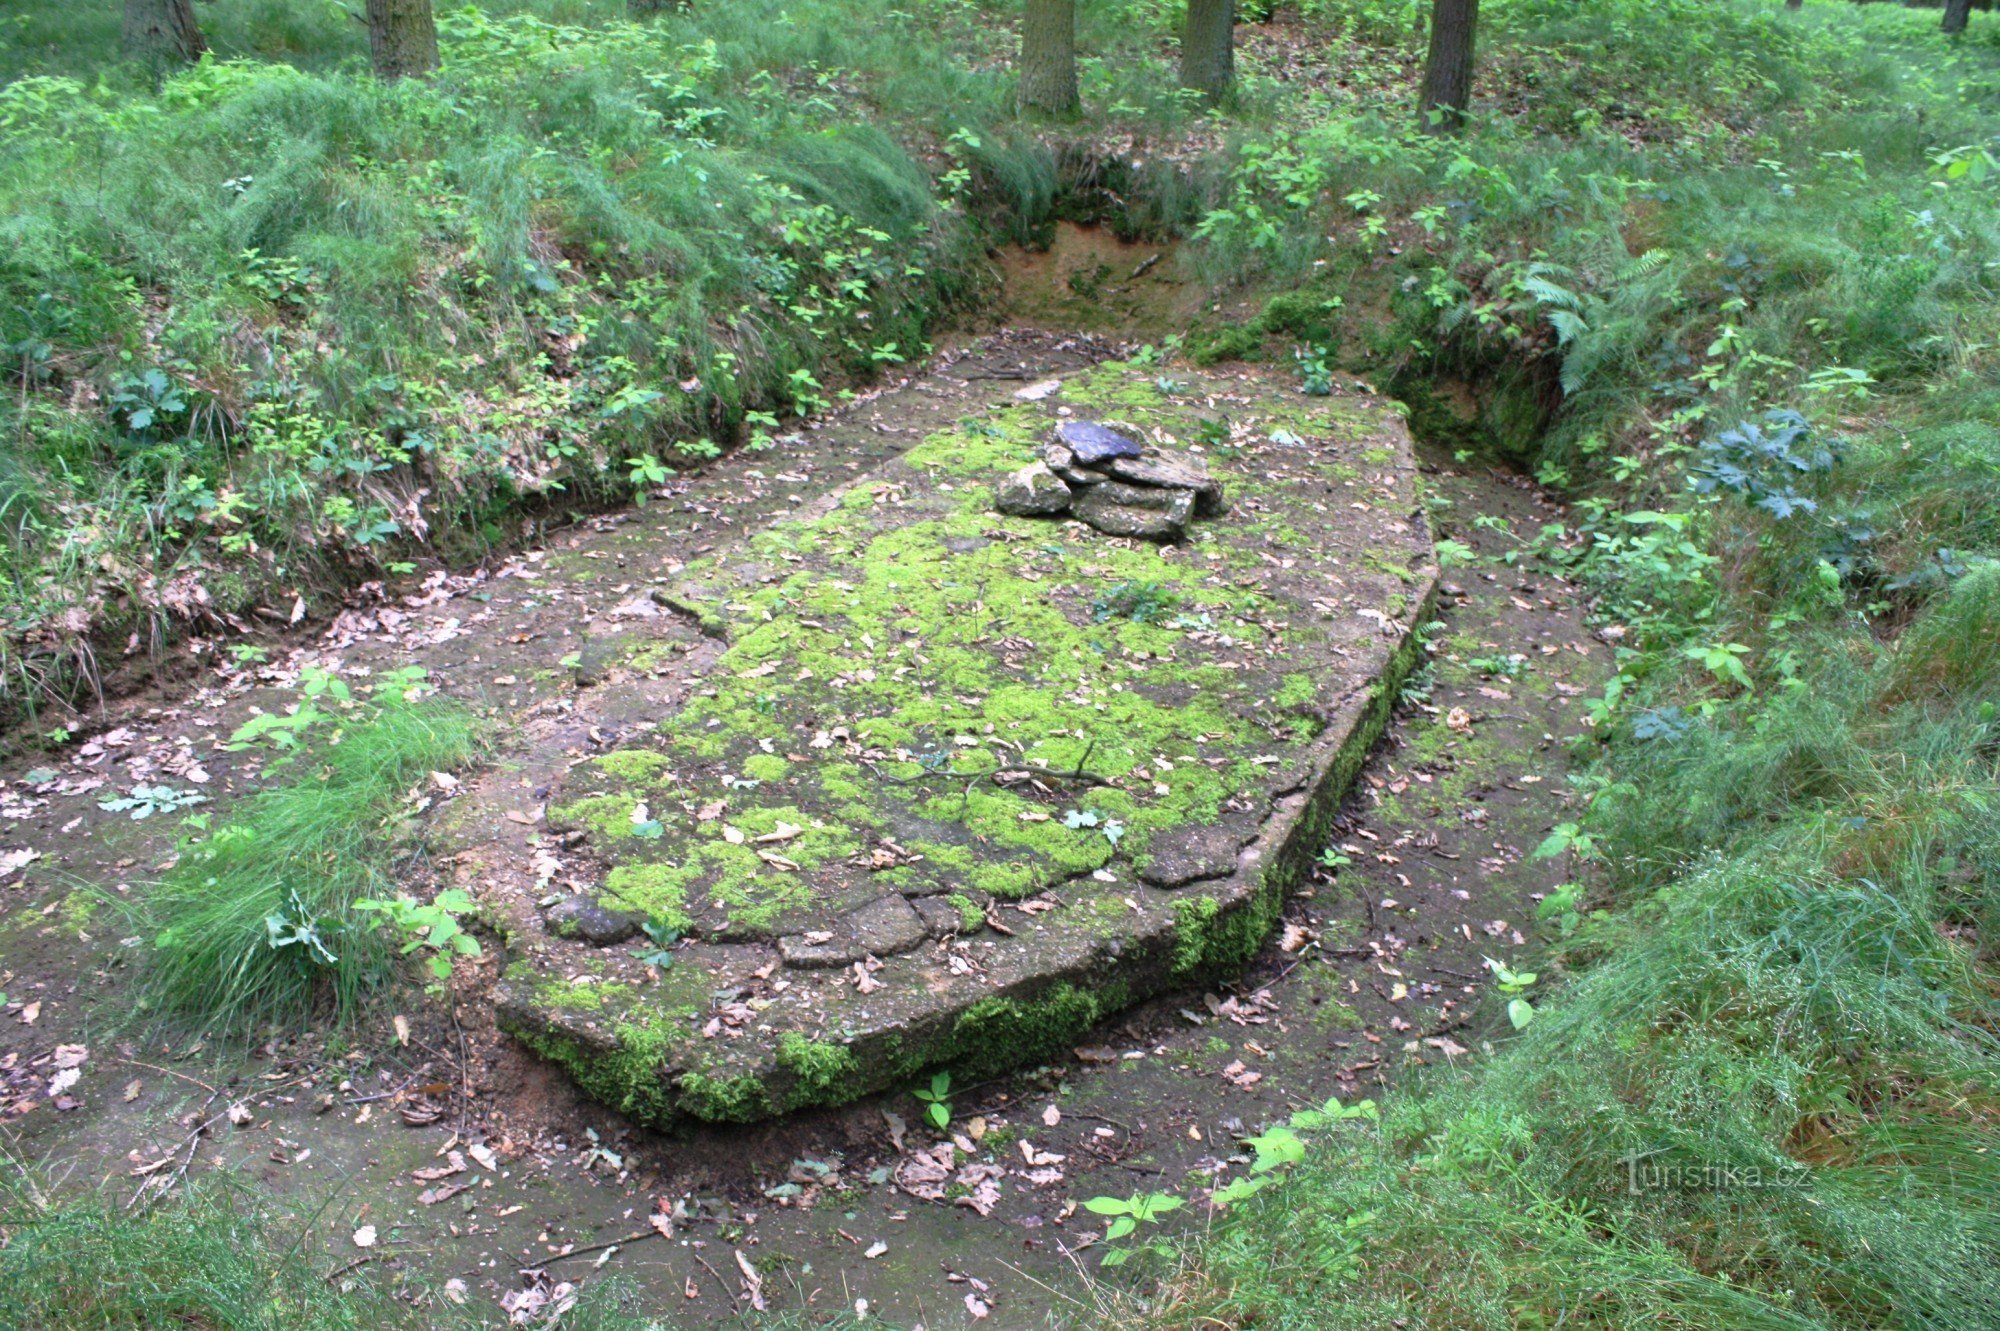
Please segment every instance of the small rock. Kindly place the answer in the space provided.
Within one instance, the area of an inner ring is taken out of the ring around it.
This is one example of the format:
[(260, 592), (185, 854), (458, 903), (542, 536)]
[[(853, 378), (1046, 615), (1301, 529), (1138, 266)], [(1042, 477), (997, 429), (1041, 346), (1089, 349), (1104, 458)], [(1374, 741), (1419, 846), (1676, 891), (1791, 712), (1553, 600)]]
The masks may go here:
[(907, 951), (926, 941), (929, 936), (924, 921), (901, 894), (889, 894), (849, 911), (835, 921), (829, 937), (821, 938), (818, 933), (782, 936), (777, 941), (779, 951), (786, 965), (797, 968), (829, 968), (847, 966), (868, 956), (885, 957)]
[(1226, 510), (1222, 488), (1199, 460), (1189, 457), (1168, 457), (1152, 455), (1135, 458), (1121, 456), (1110, 460), (1105, 469), (1111, 476), (1134, 485), (1191, 491), (1196, 497), (1195, 512), (1200, 516), (1212, 516)]
[(549, 931), (559, 937), (580, 939), (597, 947), (609, 947), (628, 940), (638, 934), (642, 921), (638, 915), (608, 910), (586, 895), (578, 894), (558, 903), (548, 911), (546, 921)]
[(1071, 449), (1076, 463), (1083, 466), (1095, 466), (1118, 457), (1140, 457), (1143, 452), (1141, 444), (1095, 421), (1066, 421), (1056, 427), (1054, 441)]
[[(1098, 531), (1111, 536), (1172, 542), (1182, 538), (1193, 516), (1194, 497), (1191, 491), (1138, 491), (1114, 482), (1084, 490), (1074, 503), (1074, 515)], [(1144, 503), (1125, 502), (1120, 492), (1130, 492), (1147, 496)]]
[(1036, 462), (1011, 473), (996, 486), (995, 507), (1002, 513), (1024, 516), (1043, 516), (1063, 512), (1071, 506), (1072, 491), (1045, 463)]

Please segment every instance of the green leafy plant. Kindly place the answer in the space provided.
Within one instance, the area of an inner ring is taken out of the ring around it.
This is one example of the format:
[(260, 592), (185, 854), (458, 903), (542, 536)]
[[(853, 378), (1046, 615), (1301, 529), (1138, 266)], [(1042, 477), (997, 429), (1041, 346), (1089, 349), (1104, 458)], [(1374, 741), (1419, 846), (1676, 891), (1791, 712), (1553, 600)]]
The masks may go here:
[[(1105, 1241), (1114, 1243), (1135, 1233), (1141, 1225), (1156, 1224), (1185, 1204), (1182, 1199), (1167, 1193), (1156, 1192), (1121, 1198), (1098, 1196), (1087, 1199), (1082, 1205), (1093, 1214), (1111, 1217), (1105, 1232)], [(1163, 1240), (1154, 1240), (1133, 1248), (1110, 1248), (1102, 1259), (1103, 1266), (1114, 1267), (1124, 1264), (1138, 1251), (1149, 1251), (1160, 1257), (1172, 1256), (1172, 1246)]]
[(1335, 383), (1325, 350), (1315, 347), (1301, 347), (1294, 351), (1294, 358), (1301, 379), (1300, 390), (1306, 396), (1329, 396), (1332, 392)]
[(1508, 997), (1507, 1014), (1515, 1030), (1524, 1029), (1534, 1019), (1535, 1011), (1531, 1003), (1521, 995), (1538, 982), (1538, 973), (1516, 971), (1501, 961), (1486, 956), (1482, 962), (1494, 976), (1499, 993)]
[(195, 791), (182, 791), (162, 785), (141, 785), (133, 788), (129, 795), (99, 802), (99, 808), (109, 812), (126, 812), (132, 820), (144, 820), (158, 813), (177, 812), (206, 802), (207, 797)]
[[(407, 796), (412, 788), (471, 756), (475, 733), (471, 718), (457, 707), (428, 698), (410, 698), (392, 688), (366, 701), (356, 701), (342, 720), (337, 744), (329, 727), (306, 738), (281, 780), (242, 801), (206, 836), (191, 842), (156, 887), (131, 906), (152, 944), (145, 954), (141, 988), (149, 1010), (202, 1032), (242, 1036), (269, 1022), (284, 1026), (320, 1014), (338, 1024), (357, 1015), (365, 998), (394, 982), (400, 957), (390, 931), (374, 928), (358, 901), (396, 899)], [(448, 933), (442, 942), (455, 955), (466, 954)]]
[(430, 903), (420, 903), (406, 894), (387, 899), (361, 898), (352, 903), (355, 911), (379, 916), (382, 926), (402, 936), (401, 956), (423, 951), (427, 969), (437, 982), (449, 981), (455, 958), (481, 956), (481, 945), (460, 923), (459, 917), (475, 911), (475, 904), (465, 890), (453, 888), (439, 893)]
[(1068, 809), (1064, 814), (1063, 821), (1065, 827), (1071, 830), (1097, 829), (1114, 847), (1121, 841), (1125, 831), (1123, 823), (1116, 819), (1107, 819), (1090, 810)]
[(924, 1117), (936, 1131), (942, 1132), (948, 1129), (952, 1118), (952, 1107), (950, 1102), (951, 1078), (947, 1071), (939, 1071), (934, 1074), (927, 1085), (921, 1085), (912, 1089), (911, 1095), (924, 1106)]
[(1531, 859), (1550, 859), (1569, 853), (1586, 860), (1596, 858), (1598, 852), (1595, 839), (1574, 821), (1557, 824), (1530, 855)]
[(636, 956), (643, 963), (664, 971), (670, 969), (674, 963), (673, 947), (682, 938), (682, 931), (659, 918), (650, 918), (642, 923), (641, 927), (650, 944), (639, 951)]
[(1559, 935), (1566, 936), (1574, 932), (1581, 922), (1582, 885), (1574, 882), (1565, 882), (1555, 886), (1537, 903), (1536, 914), (1538, 920), (1555, 921)]
[(1172, 592), (1157, 582), (1123, 581), (1105, 590), (1093, 599), (1092, 618), (1094, 623), (1103, 623), (1113, 618), (1124, 618), (1142, 624), (1158, 622), (1173, 608), (1177, 598)]

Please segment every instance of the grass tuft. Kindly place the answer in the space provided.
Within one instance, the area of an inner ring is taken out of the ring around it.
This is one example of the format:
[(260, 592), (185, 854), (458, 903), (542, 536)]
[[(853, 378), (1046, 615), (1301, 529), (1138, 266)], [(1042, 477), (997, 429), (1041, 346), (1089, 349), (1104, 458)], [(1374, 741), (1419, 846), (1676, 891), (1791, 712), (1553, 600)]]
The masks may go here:
[(352, 906), (361, 898), (393, 896), (401, 886), (399, 853), (406, 800), (432, 773), (462, 764), (475, 750), (475, 723), (462, 708), (433, 699), (412, 701), (392, 698), (345, 727), (334, 741), (310, 748), (294, 759), (287, 780), (251, 797), (205, 840), (193, 844), (140, 906), (155, 942), (144, 976), (148, 1004), (161, 1015), (206, 1031), (243, 1035), (269, 1024), (296, 1025), (321, 1014), (343, 1022), (400, 973), (397, 945)]

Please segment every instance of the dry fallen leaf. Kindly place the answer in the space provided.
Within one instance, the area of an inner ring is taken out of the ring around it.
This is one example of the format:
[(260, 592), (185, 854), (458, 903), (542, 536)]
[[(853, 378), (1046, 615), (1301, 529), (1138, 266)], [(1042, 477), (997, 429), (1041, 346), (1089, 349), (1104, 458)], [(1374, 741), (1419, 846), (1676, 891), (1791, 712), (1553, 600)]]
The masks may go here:
[(763, 1280), (747, 1257), (739, 1249), (734, 1252), (735, 1260), (743, 1276), (743, 1286), (753, 1310), (761, 1312), (767, 1310), (763, 1297)]
[(401, 1015), (397, 1015), (392, 1018), (397, 1043), (402, 1046), (408, 1046), (411, 1032), (407, 1018)]
[(447, 1163), (441, 1166), (423, 1167), (412, 1170), (411, 1176), (413, 1180), (426, 1183), (435, 1182), (464, 1171), (466, 1167), (464, 1156), (456, 1151), (450, 1151), (447, 1157)]
[(1055, 1165), (1067, 1159), (1065, 1155), (1040, 1150), (1024, 1139), (1017, 1142), (1025, 1162), (1032, 1167), (1041, 1167)]

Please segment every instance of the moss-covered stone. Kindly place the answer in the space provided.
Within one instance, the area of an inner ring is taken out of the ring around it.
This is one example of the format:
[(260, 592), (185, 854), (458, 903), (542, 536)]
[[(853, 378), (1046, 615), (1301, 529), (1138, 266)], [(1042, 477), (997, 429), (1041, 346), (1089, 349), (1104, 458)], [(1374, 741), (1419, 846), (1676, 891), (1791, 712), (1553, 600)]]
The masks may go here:
[[(619, 700), (615, 679), (578, 700), (652, 727), (620, 726), (624, 747), (557, 772), (548, 815), (571, 873), (593, 873), (602, 903), (686, 931), (671, 972), (647, 979), (636, 952), (600, 951), (586, 967), (573, 942), (530, 935), (503, 987), (508, 1022), (603, 1100), (646, 1120), (738, 1121), (847, 1099), (936, 1065), (986, 1071), (1053, 1054), (1135, 998), (1239, 969), (1266, 936), (1315, 852), (1412, 659), (1435, 572), (1401, 418), (1348, 384), (1330, 398), (1303, 398), (1282, 379), (1186, 376), (1112, 365), (1068, 378), (1055, 399), (1001, 402), (930, 437), (862, 481), (679, 568), (672, 593), (682, 637), (643, 684), (670, 703), (647, 710)], [(1114, 420), (1168, 452), (1229, 436), (1207, 461), (1231, 492), (1228, 513), (1198, 522), (1180, 547), (1113, 541), (1071, 523), (994, 513), (993, 479), (1032, 458), (1058, 412)], [(596, 981), (588, 1004), (559, 984), (586, 969)], [(696, 611), (717, 621), (697, 638), (686, 625)], [(918, 913), (902, 897), (935, 897)]]

